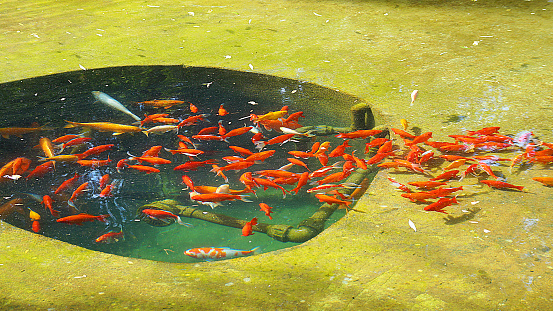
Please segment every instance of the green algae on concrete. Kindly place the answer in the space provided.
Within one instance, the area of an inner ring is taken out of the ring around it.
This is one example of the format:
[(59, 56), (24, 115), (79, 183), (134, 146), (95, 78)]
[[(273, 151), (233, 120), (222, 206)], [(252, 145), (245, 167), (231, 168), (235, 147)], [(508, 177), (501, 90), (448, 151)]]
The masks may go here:
[[(125, 65), (178, 64), (222, 67), (260, 72), (295, 79), (305, 80), (351, 93), (368, 100), (392, 126), (399, 126), (399, 119), (408, 119), (412, 125), (434, 133), (438, 141), (450, 134), (488, 126), (501, 126), (503, 131), (513, 134), (529, 128), (546, 141), (552, 141), (550, 114), (553, 43), (553, 4), (546, 1), (486, 1), (298, 2), (282, 1), (237, 3), (232, 1), (162, 2), (113, 1), (99, 8), (96, 3), (9, 1), (2, 4), (5, 13), (0, 21), (3, 30), (0, 78), (2, 82), (78, 69)], [(550, 175), (550, 168), (541, 168), (509, 177), (528, 186), (530, 192), (521, 194), (474, 188), (474, 196), (463, 199), (463, 207), (477, 206), (481, 209), (468, 220), (449, 224), (441, 215), (429, 214), (391, 193), (384, 175), (380, 175), (357, 206), (368, 213), (351, 214), (308, 243), (290, 249), (248, 258), (215, 263), (175, 264), (152, 262), (96, 253), (54, 241), (2, 224), (0, 280), (5, 286), (0, 301), (5, 308), (35, 308), (192, 309), (196, 308), (227, 309), (263, 308), (276, 309), (423, 309), (428, 308), (461, 309), (548, 309), (551, 303), (550, 213), (551, 190), (528, 180), (536, 174)], [(409, 93), (415, 88), (420, 91), (418, 100), (410, 107)], [(325, 107), (330, 114), (350, 107)], [(458, 122), (448, 122), (451, 116), (465, 116)], [(408, 226), (408, 218), (417, 225), (417, 233)]]

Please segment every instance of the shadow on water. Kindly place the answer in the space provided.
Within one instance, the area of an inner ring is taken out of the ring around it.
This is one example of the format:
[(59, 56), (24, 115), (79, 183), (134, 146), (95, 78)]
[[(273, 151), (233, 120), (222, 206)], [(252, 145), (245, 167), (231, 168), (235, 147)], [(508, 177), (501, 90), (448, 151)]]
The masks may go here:
[[(349, 126), (349, 111), (343, 115), (329, 117), (321, 107), (349, 107), (358, 102), (358, 98), (309, 83), (266, 75), (211, 68), (172, 66), (127, 66), (69, 72), (11, 82), (2, 84), (0, 95), (0, 128), (45, 126), (41, 131), (0, 139), (0, 166), (18, 157), (25, 157), (31, 160), (30, 171), (40, 164), (37, 158), (44, 155), (37, 145), (41, 137), (55, 138), (68, 134), (81, 134), (92, 139), (83, 145), (65, 148), (63, 154), (78, 154), (94, 146), (112, 144), (116, 147), (94, 157), (101, 160), (111, 159), (107, 166), (87, 167), (72, 163), (57, 162), (55, 170), (38, 179), (26, 179), (26, 173), (18, 180), (3, 180), (0, 184), (3, 204), (14, 198), (24, 198), (25, 213), (14, 213), (4, 217), (9, 223), (31, 231), (31, 221), (27, 212), (27, 207), (40, 214), (40, 234), (91, 249), (127, 256), (175, 262), (194, 261), (182, 253), (188, 248), (214, 246), (248, 249), (261, 246), (263, 252), (288, 247), (296, 244), (279, 242), (260, 233), (244, 238), (239, 229), (220, 226), (193, 219), (183, 220), (192, 224), (192, 228), (176, 225), (158, 228), (136, 220), (136, 209), (147, 203), (168, 198), (176, 199), (183, 204), (211, 210), (208, 206), (194, 204), (180, 180), (183, 174), (189, 175), (196, 185), (218, 186), (226, 182), (220, 177), (209, 171), (212, 167), (202, 167), (195, 171), (184, 172), (172, 170), (176, 165), (190, 161), (187, 156), (161, 151), (159, 157), (171, 159), (172, 164), (158, 166), (160, 173), (148, 174), (127, 168), (120, 171), (115, 168), (117, 162), (132, 155), (140, 155), (153, 146), (160, 145), (169, 149), (178, 149), (179, 140), (173, 132), (146, 136), (141, 133), (116, 135), (79, 128), (64, 128), (67, 120), (78, 122), (109, 122), (127, 124), (134, 122), (132, 118), (96, 101), (90, 91), (101, 91), (116, 99), (138, 116), (155, 113), (167, 113), (170, 117), (182, 120), (192, 115), (188, 104), (196, 105), (207, 121), (181, 128), (178, 133), (187, 136), (197, 134), (201, 128), (217, 126), (220, 120), (227, 130), (252, 125), (248, 117), (250, 113), (262, 114), (289, 106), (290, 113), (303, 111), (306, 118), (298, 121), (303, 125)], [(264, 223), (295, 225), (315, 212), (320, 204), (313, 196), (305, 193), (305, 189), (297, 195), (288, 194), (284, 200), (279, 189), (257, 190), (257, 197), (250, 194), (251, 203), (236, 201), (216, 208), (216, 212), (247, 220), (257, 216)], [(48, 194), (54, 201), (54, 209), (60, 211), (62, 217), (80, 213), (110, 216), (105, 224), (96, 221), (79, 226), (59, 223), (40, 202), (42, 197)], [(223, 141), (199, 141), (196, 146), (206, 153), (193, 160), (217, 159), (220, 166), (226, 165), (221, 157), (237, 155)], [(275, 155), (249, 170), (276, 169), (287, 164), (288, 151), (296, 149), (292, 142), (275, 148)], [(137, 103), (152, 99), (179, 100), (185, 102), (167, 109), (157, 109)], [(111, 197), (100, 197), (99, 179), (108, 173), (115, 188)], [(95, 242), (96, 238), (107, 232), (124, 232), (125, 239), (109, 244)], [(229, 138), (230, 144), (255, 150), (251, 141), (252, 133)], [(73, 190), (83, 182), (89, 182), (88, 189), (75, 200), (75, 208), (66, 204)], [(77, 183), (68, 190), (53, 194), (57, 187), (76, 173), (80, 176)], [(232, 189), (244, 189), (238, 179), (242, 172), (225, 171)], [(269, 220), (258, 208), (262, 201), (273, 207), (273, 220)], [(333, 215), (325, 225), (329, 225), (344, 215), (343, 209)], [(305, 160), (312, 169), (321, 167), (316, 159)], [(222, 103), (229, 114), (221, 117), (216, 114)], [(326, 136), (333, 146), (341, 145), (341, 140)], [(269, 138), (276, 136), (276, 131), (263, 132)], [(294, 167), (292, 171), (300, 174), (305, 169)], [(289, 190), (295, 186), (284, 186)]]

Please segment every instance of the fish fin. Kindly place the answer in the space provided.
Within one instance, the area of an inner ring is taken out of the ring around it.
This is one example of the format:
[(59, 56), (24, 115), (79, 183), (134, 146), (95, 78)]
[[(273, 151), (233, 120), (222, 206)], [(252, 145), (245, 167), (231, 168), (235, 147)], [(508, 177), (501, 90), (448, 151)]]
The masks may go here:
[(193, 225), (189, 223), (182, 222), (181, 218), (179, 217), (181, 216), (177, 216), (177, 222), (178, 224), (191, 228), (189, 227), (193, 227)]
[[(141, 131), (148, 137), (149, 137), (149, 133), (146, 131)], [(114, 133), (114, 135), (115, 135), (115, 134)]]
[(69, 123), (70, 124), (65, 125), (64, 128), (73, 128), (78, 126), (74, 123), (76, 122), (73, 122), (65, 120), (65, 121)]
[(111, 135), (114, 136), (115, 136), (123, 134), (122, 132), (115, 132)]
[(74, 202), (68, 200), (67, 202), (69, 206), (74, 207), (72, 208), (76, 208), (75, 204), (74, 203)]
[(252, 255), (256, 255), (262, 253), (261, 249), (258, 245), (258, 247), (256, 247), (250, 250), (250, 251)]

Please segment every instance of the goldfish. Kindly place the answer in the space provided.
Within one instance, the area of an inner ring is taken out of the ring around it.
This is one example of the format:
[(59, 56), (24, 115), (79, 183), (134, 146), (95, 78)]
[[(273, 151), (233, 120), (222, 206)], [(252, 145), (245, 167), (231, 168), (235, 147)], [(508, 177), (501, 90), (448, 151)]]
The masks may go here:
[(53, 161), (49, 161), (39, 165), (32, 171), (27, 175), (26, 179), (35, 178), (39, 178), (43, 176), (54, 169), (54, 166), (55, 162)]
[(150, 164), (157, 165), (164, 164), (168, 164), (172, 163), (171, 161), (163, 158), (152, 156), (142, 156), (138, 157), (132, 157), (128, 159), (131, 160), (135, 160), (141, 163), (144, 162), (146, 162)]
[(179, 149), (173, 150), (168, 149), (164, 149), (174, 155), (175, 154), (182, 154), (186, 155), (190, 157), (194, 156), (195, 157), (204, 153), (204, 151), (195, 149), (190, 149), (183, 148)]
[(260, 150), (264, 148), (264, 147), (268, 145), (279, 144), (281, 145), (291, 140), (291, 138), (296, 135), (294, 134), (285, 134), (278, 136), (268, 140), (269, 141), (260, 141), (255, 144), (257, 149)]
[(285, 116), (288, 112), (287, 110), (281, 110), (279, 111), (275, 111), (267, 113), (263, 115), (259, 116), (252, 114), (250, 116), (250, 120), (256, 123), (267, 120), (275, 120), (280, 119)]
[(374, 136), (381, 133), (383, 131), (379, 130), (360, 130), (356, 131), (347, 133), (341, 133), (337, 135), (334, 137), (348, 139), (362, 138), (366, 138), (370, 136)]
[(296, 195), (302, 187), (306, 185), (309, 180), (309, 172), (305, 172), (303, 173), (302, 173), (297, 183), (297, 186), (293, 189), (289, 191), (291, 192), (295, 192)]
[(44, 204), (45, 208), (45, 209), (49, 210), (52, 216), (58, 218), (59, 216), (59, 211), (53, 209), (52, 204), (53, 203), (51, 197), (48, 195), (44, 195), (41, 203)]
[(77, 180), (80, 176), (76, 172), (73, 177), (65, 181), (56, 189), (54, 193), (57, 194), (61, 193), (60, 192), (65, 190), (71, 187)]
[(349, 201), (341, 200), (334, 197), (323, 194), (315, 194), (315, 197), (321, 202), (327, 203), (330, 204), (334, 204), (345, 205), (346, 207), (350, 207), (348, 206), (353, 202)]
[(177, 166), (172, 169), (174, 170), (191, 171), (195, 171), (199, 167), (205, 166), (206, 165), (210, 165), (216, 163), (216, 160), (212, 159), (208, 159), (210, 160), (202, 161), (189, 161), (183, 164)]
[(184, 252), (185, 255), (195, 258), (209, 260), (227, 259), (247, 256), (254, 255), (259, 253), (259, 247), (254, 248), (250, 250), (241, 250), (233, 249), (225, 247), (203, 247), (201, 248), (197, 248), (189, 249)]
[(124, 106), (121, 103), (110, 96), (102, 92), (98, 91), (92, 91), (93, 96), (96, 98), (96, 101), (100, 102), (112, 108), (120, 111), (130, 116), (137, 121), (141, 121), (140, 117), (139, 117), (135, 115), (131, 112)]
[(220, 133), (221, 137), (223, 137), (225, 139), (229, 137), (233, 137), (237, 136), (242, 135), (250, 131), (254, 127), (248, 126), (250, 127), (245, 127), (234, 129), (222, 135)]
[(99, 183), (99, 188), (102, 189), (104, 188), (109, 181), (110, 177), (110, 175), (109, 174), (105, 174), (100, 178)]
[(272, 208), (273, 207), (271, 207), (265, 203), (259, 203), (260, 209), (262, 211), (266, 213), (264, 214), (270, 218), (268, 219), (273, 219), (271, 215), (269, 214), (273, 213)]
[(125, 166), (139, 171), (144, 172), (148, 174), (153, 173), (158, 173), (161, 171), (158, 169), (153, 167), (141, 165), (127, 165)]
[(150, 115), (144, 114), (144, 118), (140, 123), (141, 128), (143, 125), (147, 123), (154, 122), (155, 119), (158, 118), (168, 117), (170, 115), (165, 113), (163, 114), (152, 114)]
[(166, 219), (176, 219), (177, 223), (188, 227), (193, 226), (190, 224), (182, 222), (180, 216), (176, 215), (171, 212), (163, 210), (153, 209), (143, 209), (141, 212), (148, 217), (153, 219), (156, 220), (166, 221)]
[(553, 186), (553, 177), (533, 177), (532, 180), (537, 181), (547, 186)]
[(187, 118), (182, 121), (177, 125), (179, 128), (185, 126), (190, 126), (194, 124), (199, 121), (208, 121), (205, 119), (207, 116), (207, 114), (201, 114), (199, 115), (191, 116)]
[(96, 167), (108, 165), (111, 161), (109, 158), (106, 160), (77, 160), (76, 162), (82, 166), (91, 167), (98, 168)]
[(422, 188), (427, 189), (434, 188), (442, 185), (446, 185), (447, 184), (443, 182), (431, 181), (423, 181), (419, 182), (409, 182), (406, 184), (414, 186), (418, 188)]
[(46, 137), (42, 137), (39, 141), (39, 145), (46, 157), (53, 157), (54, 155), (54, 148), (50, 139)]
[(71, 128), (80, 126), (93, 129), (102, 132), (113, 132), (113, 135), (117, 135), (125, 133), (141, 132), (143, 130), (139, 127), (119, 124), (107, 122), (101, 122), (83, 123), (68, 121), (66, 120), (69, 124), (64, 127), (67, 128)]
[(254, 217), (253, 219), (245, 223), (245, 224), (242, 229), (242, 236), (248, 236), (253, 235), (253, 226), (257, 225), (258, 221), (257, 217)]
[(413, 138), (412, 142), (406, 145), (416, 145), (416, 144), (425, 142), (431, 138), (432, 138), (432, 132), (427, 132)]
[(283, 198), (287, 197), (286, 196), (286, 191), (283, 187), (268, 179), (257, 178), (253, 178), (253, 180), (260, 188), (261, 186), (265, 189), (263, 190), (267, 190), (269, 186), (270, 187), (281, 190), (283, 194)]
[(149, 134), (154, 133), (163, 133), (171, 131), (173, 131), (177, 132), (179, 128), (178, 126), (174, 125), (161, 125), (157, 126), (150, 128), (147, 130), (141, 131), (147, 136), (149, 136)]
[(522, 191), (524, 187), (522, 186), (516, 186), (508, 183), (495, 180), (481, 180), (480, 183), (483, 183), (489, 186), (489, 187), (501, 189), (502, 188), (509, 188), (516, 189), (520, 191)]
[(73, 224), (78, 225), (82, 225), (84, 221), (85, 222), (91, 222), (96, 220), (99, 221), (103, 222), (107, 222), (108, 215), (109, 214), (96, 216), (84, 213), (80, 213), (82, 214), (73, 215), (57, 219), (56, 221), (60, 223)]
[(270, 151), (265, 151), (257, 153), (254, 153), (248, 156), (244, 161), (249, 162), (253, 162), (258, 161), (262, 162), (266, 160), (268, 158), (272, 156), (273, 156), (276, 151), (277, 150), (268, 150)]
[(288, 161), (295, 165), (301, 166), (308, 170), (309, 172), (311, 171), (306, 164), (302, 161), (295, 158), (287, 158)]
[(140, 104), (149, 106), (157, 108), (161, 108), (168, 109), (172, 107), (173, 106), (185, 103), (184, 101), (178, 100), (152, 100), (148, 101), (139, 102), (136, 104)]
[(443, 209), (448, 206), (449, 206), (453, 204), (458, 204), (458, 202), (455, 197), (453, 198), (441, 198), (436, 202), (429, 205), (425, 207), (424, 208), (425, 211), (433, 211), (440, 212), (446, 214), (448, 213), (443, 210)]
[(6, 128), (0, 128), (0, 135), (4, 138), (8, 139), (10, 135), (18, 136), (19, 137), (24, 134), (36, 132), (45, 130), (45, 128), (43, 127), (8, 127)]
[(401, 123), (404, 130), (407, 130), (408, 126), (408, 121), (405, 119), (401, 119), (400, 122)]
[(30, 209), (29, 210), (29, 216), (31, 220), (37, 221), (41, 219), (41, 216), (37, 213)]
[(218, 115), (221, 116), (225, 116), (229, 114), (227, 110), (224, 108), (224, 104), (221, 104), (218, 110)]
[(74, 200), (87, 188), (89, 183), (88, 182), (84, 182), (86, 183), (81, 184), (73, 193), (69, 200), (68, 199), (68, 204), (74, 207)]
[(192, 180), (189, 176), (185, 175), (182, 175), (182, 181), (190, 190), (195, 191), (194, 188), (194, 184)]
[(200, 110), (198, 110), (197, 106), (192, 103), (190, 103), (189, 108), (192, 113), (196, 113)]
[(105, 144), (107, 145), (102, 145), (90, 148), (81, 154), (80, 159), (84, 159), (92, 155), (96, 155), (111, 149), (116, 145), (112, 144)]
[(38, 220), (33, 220), (32, 224), (32, 228), (31, 226), (33, 232), (38, 233), (40, 230), (40, 224)]
[(500, 127), (488, 127), (475, 131), (467, 131), (467, 135), (473, 136), (476, 135), (489, 135), (497, 133), (499, 131)]
[(112, 192), (115, 187), (113, 184), (109, 184), (111, 185), (106, 185), (106, 187), (102, 189), (99, 195), (99, 197), (105, 198), (103, 197), (109, 197), (113, 196), (111, 192)]
[(80, 155), (56, 155), (58, 156), (49, 157), (47, 158), (41, 157), (40, 156), (38, 161), (42, 162), (46, 161), (50, 161), (69, 162), (75, 162), (79, 160), (80, 159)]
[(253, 152), (245, 148), (237, 146), (230, 146), (228, 147), (237, 153), (238, 153), (244, 156), (248, 156), (253, 154)]
[(220, 202), (225, 201), (229, 201), (240, 200), (244, 202), (252, 202), (246, 199), (247, 195), (236, 195), (224, 193), (215, 193), (201, 194), (197, 192), (190, 192), (190, 200), (197, 201), (203, 204), (208, 205), (212, 208), (221, 205)]
[(412, 105), (418, 96), (418, 90), (413, 90), (411, 94), (411, 105)]
[(451, 171), (447, 171), (429, 180), (432, 180), (430, 181), (444, 180), (448, 180), (456, 177), (459, 172), (459, 170), (449, 170)]
[(76, 138), (81, 137), (82, 137), (82, 134), (67, 134), (69, 135), (64, 135), (55, 139), (50, 142), (53, 143), (62, 143), (62, 144)]
[(97, 243), (108, 243), (106, 244), (117, 242), (121, 240), (124, 240), (124, 235), (122, 231), (117, 232), (113, 231), (112, 231), (98, 237), (95, 241)]

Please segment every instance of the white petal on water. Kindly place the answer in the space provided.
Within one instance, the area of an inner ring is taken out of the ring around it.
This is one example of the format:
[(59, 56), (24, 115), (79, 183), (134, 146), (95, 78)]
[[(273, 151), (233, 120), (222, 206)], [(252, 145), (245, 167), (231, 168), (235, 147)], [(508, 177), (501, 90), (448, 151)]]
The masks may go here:
[(416, 232), (417, 230), (415, 225), (409, 218), (408, 222), (409, 226)]

